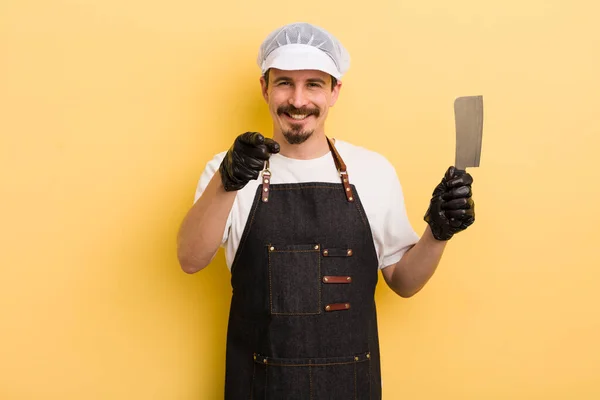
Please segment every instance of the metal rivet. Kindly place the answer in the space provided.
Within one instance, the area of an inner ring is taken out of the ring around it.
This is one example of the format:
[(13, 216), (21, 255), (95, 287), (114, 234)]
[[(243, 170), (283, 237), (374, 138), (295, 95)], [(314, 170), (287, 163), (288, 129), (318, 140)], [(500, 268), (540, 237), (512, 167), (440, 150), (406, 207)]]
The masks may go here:
[(370, 355), (369, 353), (365, 356), (369, 359), (370, 359)]
[(264, 197), (266, 198), (263, 198), (264, 203), (265, 202), (268, 202), (268, 198)]
[(269, 183), (269, 179), (265, 179), (264, 181), (265, 183)]
[(349, 200), (352, 201), (353, 201), (353, 197), (349, 197)]
[(354, 360), (355, 358), (355, 361), (357, 361), (359, 360), (359, 357), (355, 356)]
[(275, 249), (272, 245), (270, 248), (270, 251), (274, 251)]
[(353, 252), (352, 251), (350, 248), (347, 252), (347, 255), (350, 256), (351, 256)]
[(267, 192), (268, 190), (268, 188), (264, 188), (264, 192)]
[(323, 280), (326, 282), (328, 282), (329, 279), (326, 277), (325, 276)]
[(254, 360), (258, 359), (257, 358), (256, 355), (253, 356)]
[(329, 311), (331, 307), (328, 305), (324, 308), (328, 311), (328, 309)]
[(263, 359), (263, 361), (266, 365), (267, 363), (267, 359)]
[(319, 245), (315, 245), (314, 249), (317, 250), (319, 249)]
[(349, 308), (350, 305), (347, 303), (345, 304), (345, 308)]
[(328, 255), (328, 250), (324, 250), (323, 255), (326, 256)]
[(350, 188), (346, 188), (346, 191), (349, 192), (350, 190)]
[(343, 182), (347, 182), (347, 178), (346, 180), (344, 177)]
[(351, 281), (351, 277), (347, 277), (347, 279), (346, 277), (347, 281)]

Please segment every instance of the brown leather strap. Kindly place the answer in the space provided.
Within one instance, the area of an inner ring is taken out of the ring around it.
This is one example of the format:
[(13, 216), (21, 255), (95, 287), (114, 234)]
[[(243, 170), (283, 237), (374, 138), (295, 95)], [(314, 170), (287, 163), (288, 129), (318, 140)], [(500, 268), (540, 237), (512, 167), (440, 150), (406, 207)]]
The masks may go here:
[(335, 303), (331, 304), (328, 304), (325, 308), (326, 311), (335, 311), (348, 310), (350, 307), (350, 303)]
[(343, 160), (334, 145), (333, 140), (327, 137), (328, 144), (332, 153), (336, 167), (340, 175), (346, 196), (349, 202), (354, 202), (354, 197), (350, 186), (349, 179), (345, 164)]
[(270, 189), (269, 187), (271, 178), (271, 174), (269, 168), (269, 162), (267, 159), (266, 166), (266, 167), (262, 174), (263, 184), (262, 182), (262, 187), (261, 198), (263, 202), (268, 202), (269, 195)]
[(328, 144), (333, 154), (335, 165), (336, 163), (336, 168), (341, 172), (346, 172), (346, 166), (343, 160), (337, 151), (334, 144), (333, 140), (328, 137), (327, 138)]
[(350, 276), (324, 276), (323, 279), (323, 283), (330, 284), (346, 284), (351, 283), (352, 279)]

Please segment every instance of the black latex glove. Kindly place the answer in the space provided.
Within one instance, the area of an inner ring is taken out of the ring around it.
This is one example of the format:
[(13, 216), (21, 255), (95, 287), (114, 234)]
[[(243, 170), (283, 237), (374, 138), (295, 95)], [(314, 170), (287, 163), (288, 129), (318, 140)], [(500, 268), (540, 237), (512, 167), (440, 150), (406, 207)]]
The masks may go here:
[(453, 235), (465, 229), (474, 223), (475, 219), (474, 203), (472, 199), (472, 191), (471, 186), (473, 179), (471, 175), (462, 170), (458, 170), (454, 167), (449, 167), (443, 179), (433, 192), (429, 207), (424, 218), (431, 228), (434, 237), (438, 240), (447, 240), (451, 239)]
[(238, 136), (231, 147), (226, 154), (219, 168), (222, 182), (226, 191), (234, 191), (242, 189), (249, 181), (257, 179), (260, 173), (264, 168), (265, 161), (269, 159), (270, 155), (279, 152), (280, 148), (279, 144), (270, 138), (266, 138), (258, 132), (247, 132)]

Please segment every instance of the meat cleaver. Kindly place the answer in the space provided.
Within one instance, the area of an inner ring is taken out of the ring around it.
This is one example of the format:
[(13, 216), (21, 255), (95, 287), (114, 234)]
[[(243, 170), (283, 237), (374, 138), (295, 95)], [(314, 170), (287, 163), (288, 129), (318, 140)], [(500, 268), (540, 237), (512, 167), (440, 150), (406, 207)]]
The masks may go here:
[(483, 96), (465, 96), (456, 98), (454, 103), (456, 139), (455, 168), (463, 171), (467, 168), (472, 167), (479, 167), (482, 143), (483, 117)]

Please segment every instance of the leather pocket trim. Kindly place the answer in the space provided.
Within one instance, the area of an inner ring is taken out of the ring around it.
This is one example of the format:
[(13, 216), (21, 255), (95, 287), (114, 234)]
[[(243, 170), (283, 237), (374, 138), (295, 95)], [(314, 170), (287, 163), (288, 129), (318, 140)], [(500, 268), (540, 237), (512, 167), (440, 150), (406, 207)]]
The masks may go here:
[(350, 309), (350, 303), (333, 303), (325, 306), (325, 311), (339, 311), (346, 310)]
[(348, 276), (323, 276), (322, 281), (326, 284), (348, 284), (352, 282), (352, 277)]

